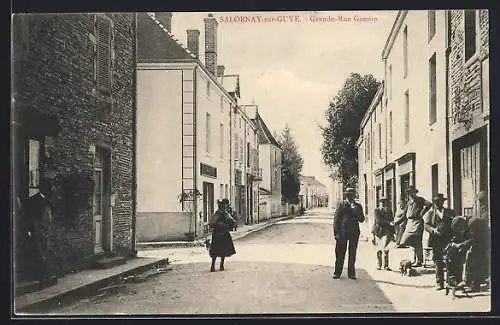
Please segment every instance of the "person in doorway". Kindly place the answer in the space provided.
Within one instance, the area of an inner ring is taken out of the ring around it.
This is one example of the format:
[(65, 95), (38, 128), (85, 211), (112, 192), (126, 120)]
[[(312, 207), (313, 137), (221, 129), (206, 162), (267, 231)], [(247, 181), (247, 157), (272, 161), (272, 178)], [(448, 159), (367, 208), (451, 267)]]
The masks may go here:
[(212, 238), (209, 251), (212, 260), (210, 272), (215, 272), (215, 264), (218, 256), (220, 259), (220, 270), (223, 271), (225, 258), (233, 255), (236, 253), (233, 242), (229, 230), (233, 228), (236, 222), (228, 212), (229, 202), (227, 199), (217, 200), (218, 206), (218, 210), (213, 215), (211, 220)]
[(389, 258), (389, 247), (394, 238), (394, 218), (391, 210), (389, 206), (390, 200), (383, 196), (380, 200), (380, 207), (375, 209), (374, 213), (375, 217), (374, 230), (375, 239), (375, 243), (377, 248), (377, 269), (380, 270), (382, 269), (390, 271)]
[(340, 278), (344, 263), (347, 246), (349, 250), (348, 261), (348, 277), (351, 279), (356, 280), (356, 276), (355, 265), (357, 249), (360, 233), (359, 223), (365, 221), (365, 217), (361, 205), (355, 201), (355, 190), (352, 188), (347, 188), (344, 194), (346, 198), (338, 205), (334, 215), (333, 226), (334, 237), (336, 242), (335, 247), (335, 264), (333, 278), (336, 279)]
[(31, 230), (28, 232), (31, 237), (31, 242), (34, 249), (37, 269), (36, 272), (36, 276), (40, 286), (43, 287), (47, 286), (52, 276), (50, 269), (49, 254), (49, 244), (52, 222), (52, 209), (51, 204), (46, 195), (48, 187), (42, 187), (41, 191), (28, 198), (26, 202), (25, 212), (27, 217), (31, 219)]
[(411, 186), (407, 189), (408, 199), (406, 205), (404, 214), (407, 222), (400, 244), (406, 246), (413, 247), (414, 257), (413, 267), (421, 267), (423, 264), (423, 242), (422, 244), (424, 227), (423, 216), (432, 205), (432, 203), (417, 195), (418, 191), (415, 187)]
[(430, 208), (424, 216), (424, 228), (429, 234), (429, 245), (432, 249), (432, 254), (436, 269), (436, 290), (444, 290), (444, 272), (445, 262), (443, 257), (444, 250), (451, 239), (451, 224), (455, 214), (453, 210), (444, 207), (444, 203), (447, 199), (443, 194), (439, 193), (433, 198), (433, 203), (432, 208)]

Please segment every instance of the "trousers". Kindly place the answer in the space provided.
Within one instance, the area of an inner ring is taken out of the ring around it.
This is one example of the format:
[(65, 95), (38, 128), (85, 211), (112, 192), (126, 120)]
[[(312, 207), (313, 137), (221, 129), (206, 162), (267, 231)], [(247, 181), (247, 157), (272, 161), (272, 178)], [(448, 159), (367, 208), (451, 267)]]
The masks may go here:
[(348, 249), (348, 276), (356, 276), (355, 265), (356, 259), (357, 249), (359, 238), (359, 234), (353, 234), (353, 235), (342, 237), (336, 241), (335, 248), (335, 261), (334, 274), (340, 276), (342, 273), (343, 268), (347, 249)]

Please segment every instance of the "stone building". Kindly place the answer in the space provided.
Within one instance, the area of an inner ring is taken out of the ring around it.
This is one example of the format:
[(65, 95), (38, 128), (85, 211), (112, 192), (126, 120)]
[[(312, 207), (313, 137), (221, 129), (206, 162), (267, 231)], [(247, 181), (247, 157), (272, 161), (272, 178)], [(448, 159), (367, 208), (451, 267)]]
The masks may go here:
[(37, 268), (29, 263), (34, 261), (33, 250), (23, 246), (31, 216), (22, 213), (24, 204), (29, 197), (42, 191), (51, 203), (53, 216), (49, 242), (53, 272), (58, 275), (88, 267), (101, 256), (117, 255), (122, 256), (135, 255), (135, 104), (135, 19), (133, 14), (109, 14), (27, 14), (13, 16), (12, 146), (13, 170), (13, 197), (21, 209), (14, 210), (15, 253), (15, 267), (20, 280), (31, 278), (29, 272)]
[(449, 44), (448, 65), (450, 117), (449, 121), (450, 133), (450, 157), (452, 169), (451, 174), (452, 179), (450, 200), (456, 212), (463, 215), (470, 215), (474, 213), (476, 195), (480, 190), (489, 191), (489, 167), (490, 129), (489, 70), (489, 10), (449, 10), (449, 35), (450, 39)]

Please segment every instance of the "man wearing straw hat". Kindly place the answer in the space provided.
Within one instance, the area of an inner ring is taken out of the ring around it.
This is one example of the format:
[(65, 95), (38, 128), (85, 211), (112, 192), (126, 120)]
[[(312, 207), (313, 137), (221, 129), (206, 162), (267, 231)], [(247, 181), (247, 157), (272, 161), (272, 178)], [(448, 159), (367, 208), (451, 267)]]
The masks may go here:
[(444, 207), (444, 203), (447, 199), (443, 194), (439, 193), (433, 198), (433, 205), (424, 216), (424, 228), (429, 234), (429, 245), (432, 249), (433, 260), (436, 267), (436, 289), (440, 290), (444, 289), (444, 261), (443, 257), (444, 249), (451, 239), (451, 227), (452, 221), (455, 216), (454, 211)]
[(418, 191), (415, 187), (409, 186), (406, 191), (408, 195), (407, 203), (405, 207), (404, 218), (406, 218), (407, 222), (404, 233), (401, 239), (401, 245), (413, 247), (414, 253), (415, 262), (413, 264), (414, 267), (421, 267), (423, 264), (423, 242), (422, 244), (424, 227), (423, 216), (432, 205), (432, 203), (417, 195)]
[(348, 277), (351, 279), (356, 280), (355, 264), (357, 247), (360, 234), (359, 222), (364, 222), (365, 218), (361, 205), (355, 201), (355, 190), (352, 188), (347, 188), (345, 192), (344, 191), (345, 200), (338, 205), (334, 215), (333, 227), (334, 235), (336, 241), (335, 248), (335, 258), (336, 256), (333, 279), (337, 279), (340, 278), (343, 268), (347, 247), (349, 251), (348, 262)]

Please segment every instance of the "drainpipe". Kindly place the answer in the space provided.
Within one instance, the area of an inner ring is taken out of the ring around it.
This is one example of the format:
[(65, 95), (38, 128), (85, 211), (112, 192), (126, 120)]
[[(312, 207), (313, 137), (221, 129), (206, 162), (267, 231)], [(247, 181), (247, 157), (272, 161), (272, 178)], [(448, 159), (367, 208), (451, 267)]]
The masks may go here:
[[(447, 197), (450, 198), (451, 191), (450, 186), (451, 186), (450, 175), (450, 169), (451, 165), (450, 163), (451, 159), (450, 152), (450, 148), (449, 111), (449, 70), (450, 40), (450, 11), (446, 9), (445, 14), (446, 25), (445, 42), (445, 91), (446, 95), (445, 102), (445, 127), (446, 149), (446, 163), (447, 167), (446, 170), (447, 192)], [(453, 205), (455, 203), (453, 199)]]
[(197, 183), (198, 164), (197, 159), (197, 152), (198, 148), (196, 144), (197, 134), (197, 74), (197, 70), (198, 66), (196, 65), (193, 72), (194, 76), (193, 85), (193, 115), (194, 121), (193, 134), (194, 132), (193, 141), (194, 150), (193, 155), (193, 163), (194, 167), (193, 180), (194, 193), (195, 197), (193, 201), (193, 205), (192, 209), (194, 212), (194, 236), (195, 240), (198, 236), (197, 229), (199, 215), (198, 210), (198, 196), (196, 195), (198, 190)]

